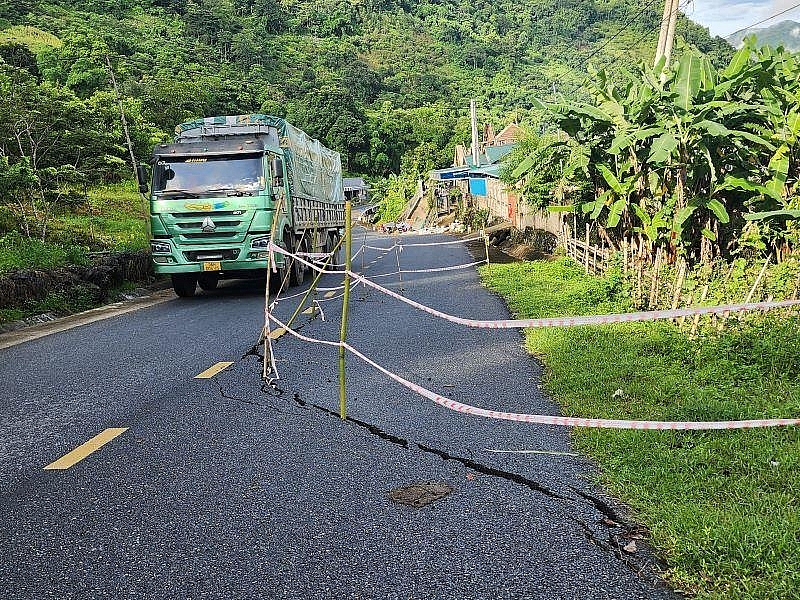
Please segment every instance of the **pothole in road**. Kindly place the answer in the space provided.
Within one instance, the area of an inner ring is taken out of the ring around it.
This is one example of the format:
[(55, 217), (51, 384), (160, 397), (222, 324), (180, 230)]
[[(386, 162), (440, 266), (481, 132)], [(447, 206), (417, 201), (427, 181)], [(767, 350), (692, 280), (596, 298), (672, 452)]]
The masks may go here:
[(451, 493), (454, 488), (444, 483), (433, 483), (418, 483), (397, 488), (390, 491), (388, 495), (391, 500), (396, 503), (411, 506), (415, 508), (421, 508), (443, 498)]

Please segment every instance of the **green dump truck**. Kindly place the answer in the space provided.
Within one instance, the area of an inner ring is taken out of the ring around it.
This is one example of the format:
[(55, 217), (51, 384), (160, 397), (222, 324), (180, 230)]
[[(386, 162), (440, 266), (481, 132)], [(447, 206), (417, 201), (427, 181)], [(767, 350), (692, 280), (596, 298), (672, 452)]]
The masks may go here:
[[(294, 252), (330, 252), (336, 245), (344, 230), (344, 202), (340, 156), (279, 117), (254, 114), (249, 115), (209, 117), (177, 125), (174, 142), (155, 145), (152, 160), (152, 184), (150, 188), (151, 250), (156, 273), (170, 274), (175, 293), (183, 298), (193, 296), (198, 285), (204, 290), (213, 290), (221, 279), (263, 277), (268, 267), (270, 234), (275, 220), (275, 242)], [(270, 278), (275, 282), (288, 281), (293, 285), (301, 284), (306, 274), (306, 266), (275, 253), (275, 266), (279, 271)], [(148, 190), (143, 169), (139, 176), (141, 189)]]

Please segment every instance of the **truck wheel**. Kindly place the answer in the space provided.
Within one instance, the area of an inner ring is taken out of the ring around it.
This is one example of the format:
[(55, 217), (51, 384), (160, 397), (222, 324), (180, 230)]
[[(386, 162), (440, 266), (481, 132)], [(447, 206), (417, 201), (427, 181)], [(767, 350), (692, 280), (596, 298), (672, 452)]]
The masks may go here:
[(284, 280), (285, 275), (286, 271), (284, 266), (284, 268), (278, 268), (276, 272), (270, 273), (269, 278), (269, 293), (276, 295), (281, 291), (281, 287)]
[[(290, 276), (290, 284), (298, 286), (303, 284), (305, 277), (306, 266), (301, 263), (300, 261), (292, 259), (289, 268), (291, 269)], [(291, 252), (297, 253), (295, 252), (305, 251), (306, 246), (305, 241), (301, 242), (298, 240), (286, 247), (292, 247)], [(292, 241), (292, 236), (288, 233), (289, 241)]]
[[(339, 240), (338, 236), (334, 233), (328, 233), (326, 240), (325, 253), (332, 253)], [(330, 270), (338, 270), (343, 269), (343, 267), (337, 266), (342, 262), (340, 259), (343, 254), (340, 247), (332, 256)]]
[(212, 291), (216, 289), (218, 285), (219, 281), (219, 275), (215, 274), (203, 274), (198, 276), (198, 283), (200, 288), (205, 291)]
[(176, 295), (180, 297), (192, 297), (195, 293), (197, 285), (197, 276), (190, 273), (178, 273), (171, 275), (172, 286)]

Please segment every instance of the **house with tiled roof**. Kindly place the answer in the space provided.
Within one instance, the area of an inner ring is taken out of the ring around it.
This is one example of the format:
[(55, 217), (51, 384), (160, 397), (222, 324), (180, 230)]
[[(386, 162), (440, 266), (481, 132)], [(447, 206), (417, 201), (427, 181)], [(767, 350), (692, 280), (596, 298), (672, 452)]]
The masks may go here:
[[(491, 217), (507, 220), (520, 230), (530, 227), (547, 230), (555, 233), (560, 230), (560, 219), (558, 215), (538, 211), (520, 201), (520, 195), (500, 180), (503, 159), (508, 156), (526, 133), (516, 122), (509, 124), (496, 134), (491, 125), (485, 125), (479, 147), (477, 165), (473, 159), (472, 148), (462, 145), (455, 146), (453, 167), (431, 171), (429, 177), (437, 188), (457, 187), (461, 189), (465, 199), (478, 209), (487, 209)], [(450, 206), (441, 206), (439, 210), (449, 210)], [(439, 198), (447, 198), (448, 194), (439, 194)]]

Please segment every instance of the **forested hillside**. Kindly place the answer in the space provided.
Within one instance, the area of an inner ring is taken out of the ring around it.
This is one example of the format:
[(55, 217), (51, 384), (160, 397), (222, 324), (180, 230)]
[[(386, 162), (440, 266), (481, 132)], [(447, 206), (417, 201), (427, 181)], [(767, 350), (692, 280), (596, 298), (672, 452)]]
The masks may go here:
[(726, 39), (730, 44), (736, 47), (740, 47), (743, 43), (745, 38), (750, 35), (756, 36), (757, 41), (757, 45), (769, 45), (774, 47), (781, 46), (790, 51), (795, 52), (800, 50), (800, 23), (790, 20), (785, 20), (770, 26), (762, 27), (747, 28), (730, 35)]
[[(467, 138), (466, 107), (469, 97), (479, 97), (483, 119), (531, 121), (532, 98), (579, 94), (588, 60), (617, 69), (651, 57), (661, 13), (661, 3), (638, 0), (525, 0), (521, 1), (407, 0), (64, 0), (58, 1), (14, 0), (0, 11), (0, 96), (0, 150), (13, 167), (24, 156), (31, 157), (31, 167), (61, 169), (60, 177), (113, 180), (130, 174), (106, 60), (108, 56), (121, 89), (138, 156), (145, 157), (152, 141), (168, 136), (176, 123), (202, 115), (264, 112), (284, 116), (325, 143), (341, 151), (348, 171), (377, 177), (399, 172), (404, 160), (408, 169), (444, 166), (451, 160), (453, 145)], [(728, 54), (727, 44), (684, 18), (679, 23), (678, 38), (716, 56)], [(31, 175), (19, 172), (6, 176), (5, 188), (24, 180)], [(31, 138), (17, 139), (25, 128), (35, 132)]]

